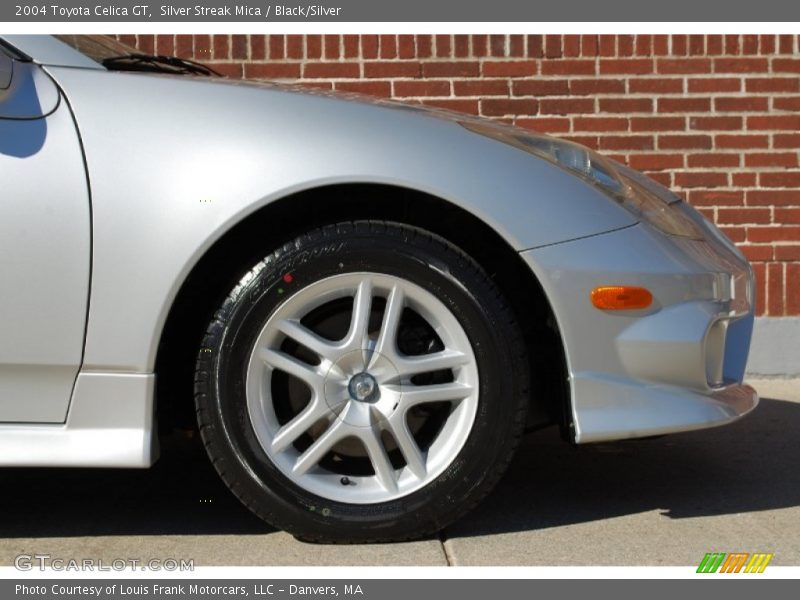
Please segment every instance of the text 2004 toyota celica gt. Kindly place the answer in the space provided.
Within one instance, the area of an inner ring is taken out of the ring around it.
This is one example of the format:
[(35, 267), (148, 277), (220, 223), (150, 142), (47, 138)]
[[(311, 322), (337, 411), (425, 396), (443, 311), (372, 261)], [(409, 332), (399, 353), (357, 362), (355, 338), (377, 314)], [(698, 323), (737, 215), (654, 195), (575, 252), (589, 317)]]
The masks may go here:
[(578, 444), (679, 432), (732, 422), (756, 407), (758, 396), (742, 382), (753, 323), (753, 278), (746, 259), (722, 234), (679, 198), (642, 175), (577, 145), (475, 118), (285, 87), (225, 82), (197, 63), (163, 56), (146, 56), (103, 36), (5, 36), (0, 47), (0, 339), (0, 466), (149, 467), (157, 457), (157, 422), (178, 423), (192, 413), (214, 466), (235, 495), (261, 518), (306, 540), (350, 542), (406, 539), (432, 533), (458, 518), (484, 498), (505, 471), (524, 429), (556, 423), (567, 441)]

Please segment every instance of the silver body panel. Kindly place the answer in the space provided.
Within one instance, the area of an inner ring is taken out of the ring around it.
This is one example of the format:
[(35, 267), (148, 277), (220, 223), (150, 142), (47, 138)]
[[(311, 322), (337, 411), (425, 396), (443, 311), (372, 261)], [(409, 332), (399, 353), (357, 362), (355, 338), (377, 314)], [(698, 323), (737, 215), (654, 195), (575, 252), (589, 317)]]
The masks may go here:
[(3, 316), (0, 328), (0, 422), (63, 422), (82, 357), (89, 287), (91, 230), (89, 194), (80, 144), (68, 106), (59, 100), (59, 93), (53, 82), (35, 65), (16, 63), (14, 77), (5, 103), (0, 93), (0, 257), (0, 312)]
[[(53, 277), (84, 298), (52, 312), (58, 326), (70, 329), (63, 342), (82, 334), (89, 296), (85, 344), (67, 357), (66, 366), (81, 370), (73, 393), (62, 393), (59, 403), (41, 401), (48, 408), (37, 420), (59, 422), (53, 425), (0, 425), (0, 464), (145, 466), (154, 459), (152, 421), (155, 357), (166, 316), (187, 275), (218, 238), (259, 209), (294, 192), (340, 183), (381, 183), (425, 192), (457, 205), (484, 221), (521, 255), (542, 284), (561, 327), (570, 376), (575, 441), (584, 442), (676, 431), (718, 424), (745, 414), (758, 401), (751, 389), (740, 385), (752, 317), (752, 293), (743, 300), (740, 290), (751, 285), (747, 263), (706, 227), (706, 240), (687, 245), (652, 230), (592, 186), (548, 162), (465, 129), (455, 119), (410, 108), (265, 85), (235, 84), (196, 78), (106, 72), (57, 41), (21, 35), (18, 48), (44, 65), (73, 111), (91, 186), (91, 230), (85, 168), (74, 151), (54, 165), (52, 157), (23, 177), (0, 161), (0, 180), (14, 177), (16, 194), (24, 198), (26, 185), (83, 185), (83, 197), (74, 197), (67, 226), (52, 235), (73, 237), (58, 241), (73, 271)], [(645, 318), (599, 312), (587, 300), (593, 286), (615, 283), (651, 286), (661, 305)], [(43, 345), (39, 330), (29, 324), (15, 332), (20, 344)], [(0, 393), (0, 410), (13, 411), (15, 388)], [(708, 338), (715, 322), (734, 335)], [(13, 277), (23, 278), (32, 269), (19, 266)], [(88, 271), (89, 243), (92, 249), (91, 282)], [(35, 235), (46, 238), (46, 221)], [(47, 120), (70, 113), (60, 108)]]

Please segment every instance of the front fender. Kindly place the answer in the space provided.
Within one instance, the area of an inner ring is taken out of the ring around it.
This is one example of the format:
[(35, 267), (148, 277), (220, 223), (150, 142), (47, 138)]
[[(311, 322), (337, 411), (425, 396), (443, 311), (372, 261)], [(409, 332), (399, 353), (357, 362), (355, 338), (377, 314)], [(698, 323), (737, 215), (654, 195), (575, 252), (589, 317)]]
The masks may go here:
[(49, 67), (72, 105), (83, 142), (92, 193), (93, 225), (93, 273), (84, 369), (152, 372), (160, 333), (171, 305), (186, 276), (208, 248), (236, 224), (265, 205), (299, 191), (339, 183), (378, 183), (404, 187), (434, 195), (465, 209), (495, 229), (514, 249), (522, 251), (632, 225), (634, 217), (589, 185), (549, 163), (506, 145), (471, 133), (452, 119), (434, 117), (412, 110), (288, 90), (284, 88), (230, 83), (200, 79)]

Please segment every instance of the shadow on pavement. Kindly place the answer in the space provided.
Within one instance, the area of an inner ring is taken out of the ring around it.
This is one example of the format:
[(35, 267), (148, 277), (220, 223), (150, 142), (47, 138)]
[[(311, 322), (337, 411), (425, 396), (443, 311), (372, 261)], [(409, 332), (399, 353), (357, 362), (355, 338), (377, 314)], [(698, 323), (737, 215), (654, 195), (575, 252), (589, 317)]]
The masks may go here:
[(171, 535), (256, 534), (274, 531), (247, 510), (230, 492), (213, 469), (199, 440), (175, 433), (163, 438), (161, 457), (151, 469), (138, 470), (88, 469), (0, 469), (0, 489), (5, 491), (0, 500), (0, 537), (11, 538), (65, 537), (100, 535)]
[(537, 432), (524, 441), (508, 472), (496, 489), (476, 510), (447, 531), (447, 537), (452, 538), (542, 529), (605, 519), (654, 510), (672, 519), (751, 512), (800, 506), (800, 403), (763, 399), (755, 411), (737, 423), (722, 427), (646, 440), (635, 440), (575, 447), (562, 443), (553, 429)]
[[(764, 399), (756, 412), (734, 425), (655, 439), (572, 447), (562, 442), (553, 428), (533, 434), (525, 439), (508, 473), (481, 506), (447, 531), (448, 538), (542, 529), (609, 518), (658, 509), (669, 519), (750, 512), (800, 505), (800, 403)], [(62, 537), (104, 535), (258, 534), (273, 531), (239, 504), (217, 476), (198, 441), (174, 435), (163, 444), (162, 457), (151, 470), (108, 470), (0, 469), (0, 538)]]

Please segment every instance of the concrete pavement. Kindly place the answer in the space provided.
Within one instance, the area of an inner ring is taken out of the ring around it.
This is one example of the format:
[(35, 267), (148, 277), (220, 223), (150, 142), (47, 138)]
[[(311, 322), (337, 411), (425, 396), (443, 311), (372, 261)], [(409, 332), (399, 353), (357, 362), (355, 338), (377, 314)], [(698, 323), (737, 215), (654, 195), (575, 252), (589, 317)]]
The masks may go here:
[(193, 558), (198, 565), (692, 565), (710, 551), (774, 552), (774, 565), (800, 565), (800, 380), (755, 382), (764, 399), (755, 413), (732, 426), (653, 439), (574, 447), (562, 443), (553, 428), (528, 435), (504, 480), (479, 508), (435, 539), (402, 544), (335, 546), (306, 544), (269, 528), (242, 508), (217, 478), (196, 441), (176, 440), (154, 469), (144, 471), (0, 469), (0, 565), (9, 565), (19, 553), (44, 553), (64, 558)]

